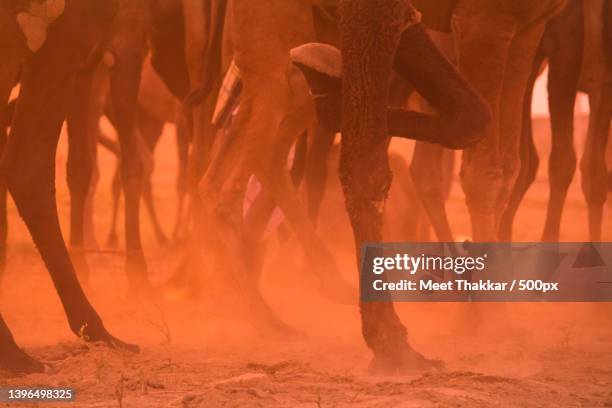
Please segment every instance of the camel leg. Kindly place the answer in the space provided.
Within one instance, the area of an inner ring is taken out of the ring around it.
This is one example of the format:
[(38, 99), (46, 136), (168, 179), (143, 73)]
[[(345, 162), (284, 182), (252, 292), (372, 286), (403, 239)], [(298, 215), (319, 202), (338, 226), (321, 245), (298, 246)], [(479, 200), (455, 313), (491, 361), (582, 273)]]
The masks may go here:
[(191, 91), (204, 94), (204, 101), (193, 106), (192, 117), (192, 150), (188, 162), (188, 184), (194, 200), (191, 204), (199, 207), (197, 190), (197, 186), (211, 159), (211, 151), (216, 133), (216, 128), (210, 123), (216, 102), (216, 95), (214, 91), (219, 86), (213, 67), (216, 62), (206, 60), (207, 56), (213, 58), (216, 51), (215, 39), (219, 29), (218, 22), (214, 20), (224, 13), (225, 2), (218, 0), (203, 2), (196, 0), (182, 0), (185, 19), (185, 50)]
[[(138, 120), (140, 131), (149, 153), (153, 153), (161, 136), (164, 124), (162, 121), (158, 120), (140, 108)], [(164, 245), (169, 242), (159, 220), (155, 206), (151, 180), (152, 174), (148, 173), (144, 181), (143, 190), (143, 199), (157, 240), (160, 245)]]
[(118, 213), (122, 187), (121, 185), (120, 166), (119, 159), (118, 159), (111, 184), (111, 189), (112, 211), (109, 234), (107, 238), (107, 245), (112, 248), (116, 248), (118, 245), (118, 235), (117, 231)]
[[(417, 141), (414, 148), (412, 161), (410, 167), (411, 178), (422, 203), (421, 209), (425, 210), (436, 234), (437, 238), (440, 242), (455, 242), (445, 209), (446, 197), (448, 193), (445, 189), (445, 179), (449, 178), (444, 172), (449, 169), (452, 178), (452, 165), (450, 169), (444, 166), (445, 162), (445, 156), (449, 150), (441, 146), (424, 142)], [(419, 98), (420, 105), (427, 111), (431, 111), (430, 105), (426, 102)], [(427, 222), (421, 223), (422, 229), (428, 228)]]
[(307, 194), (307, 207), (310, 220), (315, 227), (317, 226), (321, 203), (324, 197), (327, 178), (328, 166), (328, 158), (335, 139), (336, 134), (325, 130), (320, 125), (316, 124), (312, 129), (306, 162), (305, 177), (305, 186)]
[(520, 168), (518, 176), (509, 199), (508, 205), (501, 218), (500, 225), (499, 240), (502, 242), (508, 242), (512, 240), (512, 232), (514, 217), (523, 198), (529, 188), (535, 179), (539, 165), (539, 158), (534, 143), (532, 129), (532, 120), (531, 115), (532, 105), (533, 89), (544, 55), (538, 54), (529, 81), (523, 104), (523, 112), (520, 145)]
[[(100, 178), (100, 174), (97, 159), (97, 150), (94, 146), (94, 152), (92, 152), (93, 161), (92, 176), (90, 180), (90, 185), (85, 202), (84, 217), (84, 223), (83, 242), (85, 248), (98, 249), (99, 247), (95, 231), (95, 223), (94, 219), (95, 211), (95, 196)], [(95, 146), (96, 141), (92, 139), (91, 143)]]
[[(245, 235), (252, 246), (256, 245), (262, 238), (271, 216), (277, 204), (274, 200), (274, 197), (264, 188), (254, 200), (244, 218), (244, 225)], [(298, 189), (304, 175), (304, 168), (308, 150), (307, 141), (307, 134), (303, 133), (295, 144), (295, 154), (290, 173), (290, 176), (295, 189)]]
[[(7, 189), (5, 179), (0, 177), (0, 289), (6, 266), (6, 252), (8, 231), (7, 208)], [(0, 112), (4, 112), (6, 108), (10, 95), (12, 89), (19, 72), (20, 63), (9, 63), (8, 59), (0, 63)], [(0, 127), (0, 152), (4, 152), (5, 147), (7, 143), (7, 129), (3, 123)], [(12, 119), (6, 118), (7, 125)]]
[[(263, 243), (263, 239), (266, 228), (277, 205), (273, 195), (268, 192), (267, 189), (262, 189), (253, 202), (244, 218), (244, 234), (253, 267), (257, 276), (261, 274), (264, 258), (265, 260), (265, 246)], [(304, 174), (304, 170), (307, 153), (307, 132), (298, 138), (298, 140), (295, 145), (295, 153), (290, 175), (292, 183), (296, 189), (298, 189)]]
[(90, 108), (88, 122), (88, 136), (90, 139), (88, 145), (90, 149), (89, 153), (93, 161), (92, 176), (89, 185), (89, 190), (85, 201), (84, 218), (84, 246), (91, 248), (98, 248), (98, 244), (95, 229), (94, 217), (95, 195), (99, 180), (99, 170), (97, 158), (97, 151), (98, 141), (102, 136), (102, 132), (100, 128), (100, 119), (104, 114), (104, 110), (106, 106), (109, 86), (109, 79), (107, 66), (103, 64), (99, 64), (93, 79), (92, 88), (90, 98)]
[(67, 119), (68, 139), (67, 182), (71, 198), (70, 237), (71, 257), (81, 280), (85, 283), (88, 281), (89, 271), (84, 250), (84, 240), (85, 210), (87, 197), (90, 190), (90, 183), (93, 177), (94, 158), (91, 154), (92, 149), (88, 144), (93, 141), (88, 132), (90, 127), (89, 118), (92, 111), (92, 92), (94, 76), (96, 72), (96, 67), (78, 71), (74, 82), (74, 90), (68, 110)]
[[(262, 296), (258, 286), (257, 276), (253, 271), (253, 266), (247, 256), (244, 240), (240, 232), (242, 228), (242, 202), (251, 173), (241, 157), (241, 146), (237, 143), (227, 143), (227, 150), (220, 152), (222, 156), (234, 159), (233, 166), (228, 166), (227, 162), (217, 164), (215, 155), (199, 186), (199, 191), (203, 206), (206, 210), (205, 237), (205, 251), (209, 251), (216, 246), (210, 232), (212, 230), (223, 246), (223, 251), (230, 266), (230, 270), (243, 297), (250, 318), (249, 322), (253, 324), (256, 329), (263, 333), (270, 333), (275, 336), (288, 337), (293, 337), (297, 335), (297, 331), (281, 321)], [(233, 123), (232, 127), (237, 125), (237, 129), (243, 129), (240, 124), (243, 119), (239, 116)], [(242, 114), (246, 114), (245, 110), (241, 110)]]
[[(549, 95), (550, 117), (552, 129), (552, 144), (549, 165), (550, 193), (544, 230), (542, 236), (542, 241), (558, 242), (560, 238), (560, 229), (562, 213), (568, 190), (574, 175), (577, 162), (573, 138), (574, 116), (574, 107), (581, 64), (575, 61), (581, 61), (581, 57), (571, 61), (567, 59), (558, 60), (556, 56), (550, 57), (548, 85)], [(561, 49), (566, 50), (569, 44)]]
[(443, 159), (446, 153), (446, 149), (441, 146), (417, 141), (414, 150), (412, 162), (410, 168), (412, 179), (421, 199), (423, 206), (436, 233), (437, 239), (441, 242), (454, 242), (454, 239), (445, 209), (445, 202), (446, 200), (444, 188)]
[(603, 208), (607, 194), (608, 175), (605, 156), (612, 116), (612, 87), (609, 83), (596, 90), (591, 92), (589, 96), (591, 110), (589, 121), (589, 126), (585, 148), (580, 164), (582, 178), (581, 183), (583, 192), (587, 202), (590, 237), (590, 241), (600, 241), (602, 224)]
[[(67, 316), (72, 331), (91, 341), (102, 341), (110, 345), (133, 350), (138, 348), (115, 339), (105, 328), (99, 316), (87, 299), (78, 281), (61, 232), (55, 198), (55, 155), (61, 127), (66, 113), (72, 82), (82, 54), (76, 43), (61, 35), (48, 37), (46, 45), (38, 51), (24, 67), (19, 98), (8, 143), (0, 166), (9, 190), (50, 274)], [(38, 120), (31, 120), (34, 114)]]
[(282, 211), (304, 249), (309, 268), (320, 280), (322, 294), (333, 300), (346, 303), (354, 303), (354, 294), (349, 285), (342, 279), (333, 255), (318, 235), (308, 216), (307, 212), (299, 199), (290, 174), (287, 168), (287, 155), (295, 137), (304, 126), (304, 118), (312, 117), (311, 105), (307, 103), (288, 115), (281, 123), (273, 145), (269, 144), (267, 149), (261, 149), (258, 154), (259, 158), (255, 173), (263, 188), (270, 193)]
[[(358, 263), (361, 258), (361, 247), (364, 242), (382, 242), (382, 231), (384, 204), (392, 179), (388, 161), (387, 101), (394, 54), (399, 42), (409, 3), (402, 0), (385, 1), (381, 0), (361, 1), (348, 0), (340, 2), (340, 39), (343, 59), (342, 132), (340, 166), (339, 171), (347, 208), (354, 234)], [(395, 371), (408, 368), (415, 369), (428, 367), (432, 364), (411, 348), (406, 338), (406, 329), (395, 312), (393, 303), (388, 299), (380, 302), (360, 302), (363, 335), (368, 347), (375, 353), (372, 368), (388, 371)], [(376, 32), (376, 41), (372, 42), (372, 34)]]
[(122, 48), (114, 51), (116, 60), (110, 71), (110, 87), (114, 121), (120, 144), (121, 183), (123, 188), (125, 201), (126, 270), (130, 292), (149, 291), (150, 287), (146, 262), (143, 252), (140, 233), (140, 200), (142, 191), (144, 172), (144, 166), (137, 126), (137, 99), (144, 56), (141, 52), (140, 44), (124, 44)]
[(189, 152), (189, 132), (187, 126), (187, 120), (182, 112), (177, 115), (176, 125), (176, 138), (178, 157), (178, 173), (176, 185), (177, 185), (177, 203), (175, 221), (172, 236), (173, 240), (179, 239), (185, 226), (188, 222), (185, 218), (185, 201), (188, 190), (187, 183), (187, 172)]
[(496, 223), (500, 220), (501, 216), (508, 206), (510, 195), (518, 176), (520, 164), (520, 141), (524, 101), (536, 54), (545, 29), (545, 21), (540, 21), (522, 28), (515, 36), (509, 49), (508, 60), (504, 77), (504, 84), (500, 102), (500, 129), (499, 150), (502, 156), (502, 164), (503, 174), (500, 194), (496, 204)]

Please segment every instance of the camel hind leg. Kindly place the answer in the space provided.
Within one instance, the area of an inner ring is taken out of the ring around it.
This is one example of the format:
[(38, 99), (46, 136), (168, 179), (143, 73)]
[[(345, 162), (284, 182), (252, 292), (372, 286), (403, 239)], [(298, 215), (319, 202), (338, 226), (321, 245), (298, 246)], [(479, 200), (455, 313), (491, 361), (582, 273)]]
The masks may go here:
[[(240, 158), (233, 163), (237, 163), (232, 170), (222, 165), (218, 174), (225, 176), (225, 183), (221, 183), (208, 171), (216, 169), (214, 157), (212, 163), (199, 186), (199, 190), (203, 205), (207, 207), (205, 234), (205, 251), (217, 250), (216, 256), (224, 256), (230, 266), (232, 277), (242, 295), (249, 318), (250, 323), (260, 332), (284, 338), (300, 336), (296, 330), (292, 328), (281, 320), (263, 297), (258, 286), (258, 275), (252, 271), (254, 267), (240, 232), (242, 228), (242, 203), (251, 173), (246, 166), (242, 165)], [(233, 144), (228, 147), (227, 156), (236, 158), (240, 146)], [(218, 241), (210, 236), (214, 234)]]
[(590, 237), (590, 241), (601, 241), (603, 209), (607, 194), (608, 175), (605, 156), (612, 116), (612, 84), (607, 84), (589, 95), (591, 110), (589, 121), (589, 126), (585, 148), (580, 165), (582, 177), (582, 189), (588, 205), (588, 216)]
[(342, 279), (333, 255), (318, 235), (303, 204), (299, 199), (292, 179), (287, 167), (287, 156), (290, 148), (296, 136), (305, 125), (305, 120), (313, 115), (309, 104), (297, 109), (285, 118), (281, 123), (273, 147), (260, 152), (262, 155), (255, 170), (255, 174), (265, 190), (270, 193), (283, 212), (304, 250), (309, 267), (320, 281), (322, 293), (328, 298), (349, 304), (355, 302), (355, 295), (348, 284)]
[(502, 215), (500, 222), (499, 239), (503, 242), (508, 242), (512, 240), (513, 224), (516, 213), (525, 194), (535, 179), (539, 165), (539, 158), (533, 141), (532, 122), (531, 114), (533, 90), (536, 81), (543, 56), (539, 56), (534, 64), (534, 68), (530, 77), (527, 89), (523, 103), (523, 109), (522, 126), (520, 138), (520, 167), (518, 176), (510, 195), (508, 204)]
[(308, 212), (311, 222), (317, 227), (320, 210), (320, 206), (324, 198), (328, 167), (327, 164), (329, 155), (335, 139), (336, 134), (325, 130), (320, 125), (316, 124), (311, 131), (306, 159), (305, 178), (305, 186), (307, 194), (307, 204)]
[[(158, 217), (153, 194), (153, 189), (151, 179), (152, 175), (149, 171), (146, 175), (143, 186), (143, 200), (148, 213), (155, 236), (159, 244), (164, 245), (168, 243), (168, 239), (162, 227)], [(163, 130), (163, 122), (153, 117), (141, 108), (139, 111), (138, 119), (140, 132), (143, 138), (149, 153), (153, 153)]]

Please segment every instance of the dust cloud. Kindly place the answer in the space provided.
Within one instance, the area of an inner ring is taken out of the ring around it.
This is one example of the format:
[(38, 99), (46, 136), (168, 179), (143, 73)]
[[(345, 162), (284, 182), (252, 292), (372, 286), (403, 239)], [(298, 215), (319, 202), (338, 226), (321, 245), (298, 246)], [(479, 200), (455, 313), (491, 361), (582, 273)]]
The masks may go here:
[[(302, 252), (294, 236), (284, 224), (266, 234), (266, 259), (261, 280), (262, 293), (282, 319), (304, 334), (304, 339), (291, 341), (262, 336), (249, 325), (245, 309), (223, 264), (202, 275), (200, 299), (187, 291), (162, 290), (156, 299), (128, 296), (121, 252), (103, 251), (87, 254), (92, 274), (86, 290), (108, 329), (126, 341), (137, 343), (143, 350), (138, 354), (123, 353), (73, 337), (50, 279), (12, 203), (9, 209), (9, 247), (6, 277), (0, 299), (0, 308), (18, 343), (32, 355), (48, 364), (48, 373), (14, 377), (0, 373), (1, 385), (71, 387), (77, 390), (76, 407), (255, 406), (310, 407), (439, 406), (612, 406), (612, 306), (608, 304), (396, 304), (396, 309), (407, 328), (411, 346), (428, 357), (445, 361), (444, 371), (381, 377), (367, 374), (371, 355), (362, 339), (358, 306), (332, 303), (320, 295), (315, 277), (304, 265)], [(357, 286), (357, 275), (352, 236), (337, 176), (337, 151), (329, 164), (329, 184), (318, 229), (333, 251), (344, 277)], [(167, 127), (155, 155), (154, 193), (164, 229), (171, 231), (175, 205), (176, 152), (172, 128)], [(186, 243), (160, 246), (142, 210), (143, 240), (152, 282), (160, 288), (178, 269)], [(538, 240), (547, 198), (546, 163), (542, 163), (539, 174), (518, 214), (515, 229), (516, 241)], [(401, 188), (411, 153), (411, 143), (394, 143), (395, 179), (387, 208), (387, 235), (401, 239), (405, 205), (410, 198)], [(96, 234), (103, 249), (111, 215), (110, 183), (116, 159), (101, 149), (99, 163), (101, 176), (95, 203)], [(562, 240), (579, 241), (587, 238), (586, 209), (576, 179), (571, 186), (562, 224)], [(448, 209), (451, 222), (460, 237), (469, 238), (469, 217), (455, 171)], [(65, 183), (66, 137), (63, 133), (57, 157), (57, 199), (64, 232), (69, 228), (69, 194)], [(537, 147), (547, 156), (548, 124), (542, 119), (535, 122)], [(604, 218), (604, 240), (612, 239), (612, 218)], [(581, 129), (586, 125), (581, 118), (576, 125)]]

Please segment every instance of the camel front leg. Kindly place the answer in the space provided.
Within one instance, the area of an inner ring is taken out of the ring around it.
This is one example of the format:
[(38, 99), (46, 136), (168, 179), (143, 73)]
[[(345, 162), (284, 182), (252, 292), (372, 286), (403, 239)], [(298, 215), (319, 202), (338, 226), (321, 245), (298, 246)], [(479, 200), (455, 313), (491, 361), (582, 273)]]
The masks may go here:
[[(5, 147), (7, 143), (7, 128), (10, 124), (12, 119), (12, 109), (9, 110), (7, 103), (19, 72), (20, 66), (19, 62), (11, 62), (8, 57), (5, 61), (0, 62), (0, 154), (4, 152)], [(0, 291), (6, 264), (6, 252), (8, 231), (7, 208), (7, 188), (4, 178), (0, 178)], [(7, 115), (3, 119), (2, 115)]]
[(21, 91), (8, 143), (2, 158), (1, 170), (19, 212), (29, 230), (54, 283), (69, 321), (70, 327), (75, 334), (79, 334), (91, 341), (102, 341), (112, 346), (135, 350), (136, 346), (128, 345), (113, 337), (105, 328), (99, 316), (86, 297), (78, 281), (60, 229), (55, 198), (55, 154), (61, 127), (66, 113), (70, 89), (81, 54), (72, 41), (60, 36), (47, 39), (47, 43), (24, 67)]
[[(387, 123), (387, 110), (388, 92), (395, 51), (405, 24), (409, 3), (402, 0), (342, 0), (338, 11), (340, 18), (340, 39), (343, 62), (342, 101), (342, 140), (339, 172), (354, 235), (358, 261), (363, 242), (381, 242), (384, 205), (392, 178), (387, 155), (388, 138)], [(411, 348), (406, 340), (406, 330), (396, 313), (392, 301), (380, 302), (360, 302), (363, 335), (368, 346), (374, 352), (373, 369), (394, 372), (405, 369), (415, 369), (428, 367), (432, 364)]]

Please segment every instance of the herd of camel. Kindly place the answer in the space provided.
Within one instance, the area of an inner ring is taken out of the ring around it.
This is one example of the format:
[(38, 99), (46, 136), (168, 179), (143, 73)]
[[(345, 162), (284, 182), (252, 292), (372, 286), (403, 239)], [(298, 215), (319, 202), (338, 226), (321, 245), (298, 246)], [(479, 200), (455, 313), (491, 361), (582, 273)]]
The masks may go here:
[[(97, 181), (96, 146), (100, 144), (117, 154), (120, 163), (114, 187), (115, 196), (122, 188), (125, 198), (125, 255), (130, 294), (149, 294), (152, 290), (141, 243), (139, 217), (141, 195), (153, 219), (158, 240), (166, 240), (155, 214), (149, 178), (152, 168), (151, 154), (166, 122), (176, 123), (180, 158), (179, 198), (175, 236), (188, 227), (191, 238), (173, 285), (196, 287), (198, 272), (214, 261), (237, 280), (250, 321), (259, 332), (285, 338), (301, 334), (278, 317), (257, 288), (262, 266), (260, 243), (274, 208), (279, 207), (303, 249), (308, 268), (319, 279), (323, 296), (341, 302), (354, 303), (357, 292), (342, 277), (333, 254), (317, 233), (317, 214), (325, 186), (325, 164), (336, 133), (341, 132), (340, 179), (358, 253), (362, 243), (382, 241), (385, 201), (392, 179), (388, 155), (390, 136), (417, 140), (410, 174), (439, 241), (455, 241), (444, 209), (446, 195), (444, 156), (448, 149), (462, 149), (461, 180), (471, 219), (474, 242), (511, 241), (513, 217), (538, 168), (531, 130), (530, 98), (536, 78), (548, 62), (552, 144), (549, 173), (551, 189), (543, 240), (558, 241), (564, 200), (577, 163), (573, 145), (573, 110), (577, 90), (588, 92), (590, 103), (589, 128), (581, 164), (582, 186), (588, 204), (590, 240), (599, 240), (608, 182), (605, 154), (612, 111), (612, 0), (3, 0), (0, 4), (0, 134), (2, 146), (0, 200), (0, 267), (4, 268), (6, 252), (6, 193), (10, 193), (54, 282), (73, 332), (89, 341), (103, 342), (112, 347), (136, 352), (139, 348), (111, 336), (81, 288), (87, 277), (86, 248), (92, 245), (92, 191)], [(364, 339), (373, 353), (372, 369), (385, 372), (434, 368), (441, 365), (412, 349), (392, 303), (359, 303)], [(55, 154), (63, 122), (67, 123), (69, 149), (67, 176), (71, 200), (70, 252), (60, 230), (55, 195)], [(20, 349), (0, 316), (0, 368), (14, 372), (37, 372), (45, 366)], [(118, 136), (118, 145), (100, 132), (99, 119), (104, 115), (112, 122)], [(253, 175), (262, 188), (245, 213), (245, 195)], [(414, 91), (422, 98), (425, 109), (408, 110), (406, 102)], [(455, 45), (449, 48), (434, 40), (434, 32), (445, 32)], [(303, 178), (308, 194), (304, 205), (298, 196), (296, 187)], [(12, 88), (20, 84), (18, 100), (8, 103)], [(190, 216), (185, 215), (185, 195), (190, 196)], [(230, 113), (213, 121), (220, 109)], [(118, 240), (113, 226), (109, 242)]]

